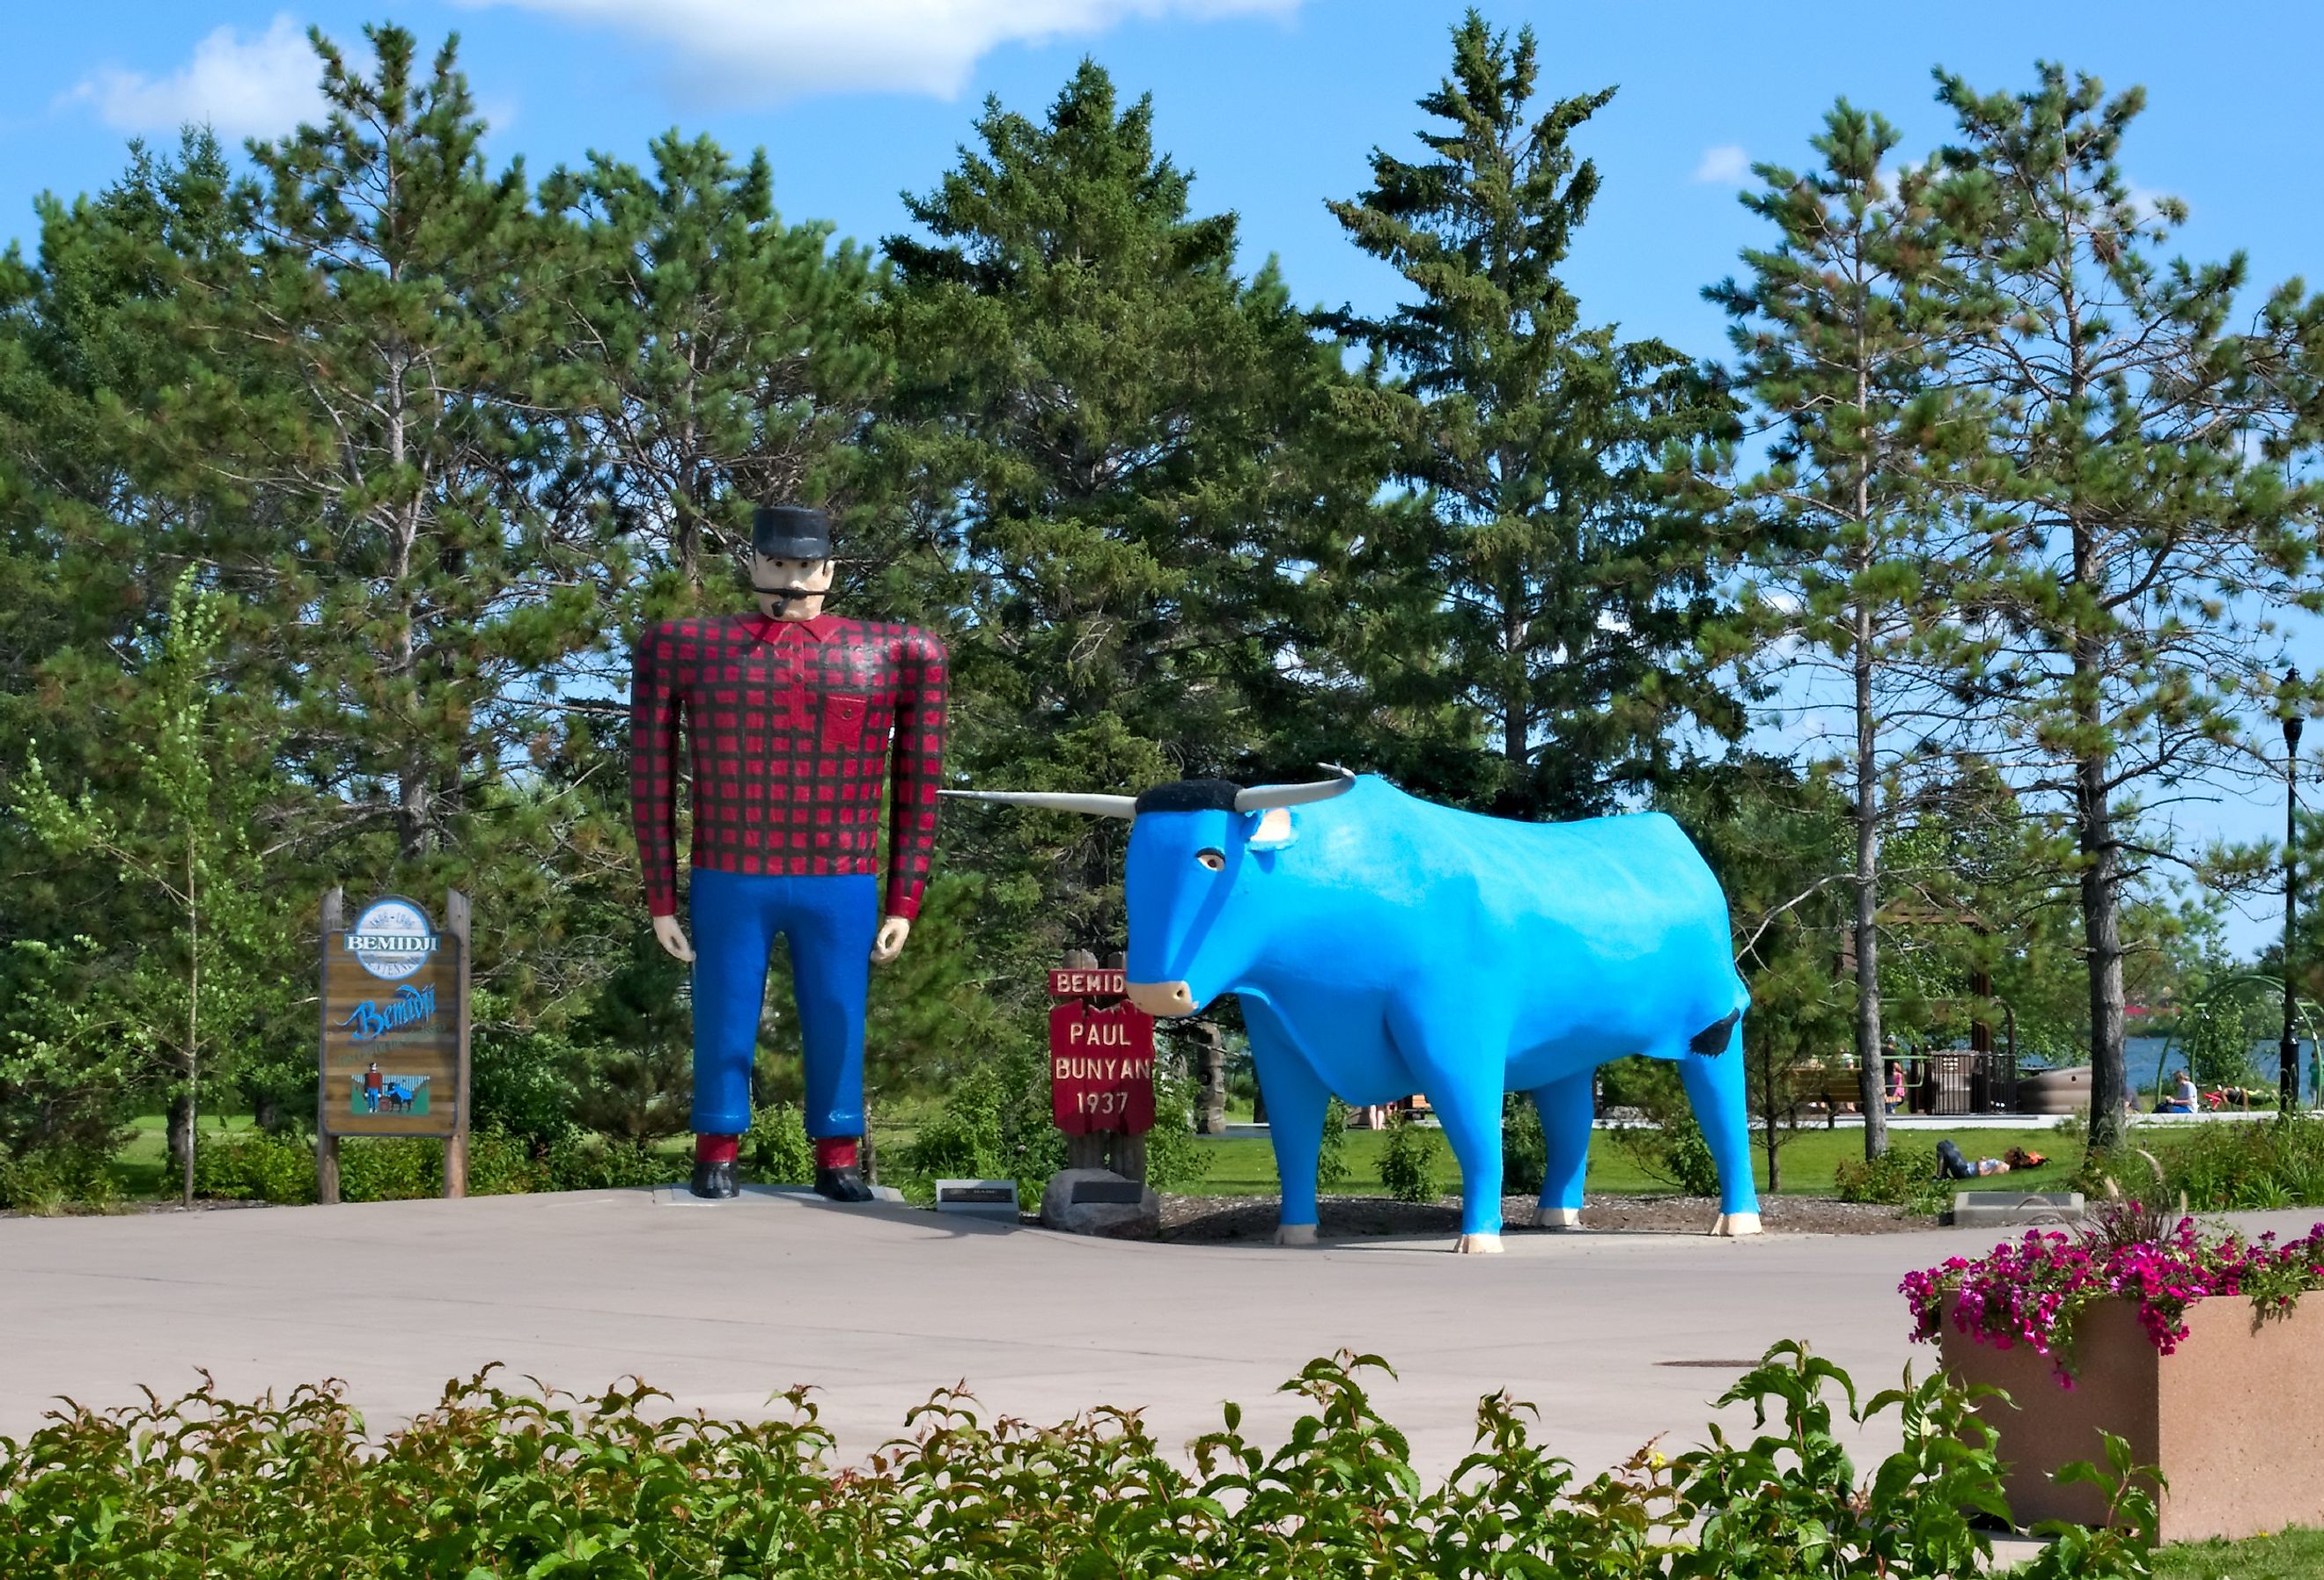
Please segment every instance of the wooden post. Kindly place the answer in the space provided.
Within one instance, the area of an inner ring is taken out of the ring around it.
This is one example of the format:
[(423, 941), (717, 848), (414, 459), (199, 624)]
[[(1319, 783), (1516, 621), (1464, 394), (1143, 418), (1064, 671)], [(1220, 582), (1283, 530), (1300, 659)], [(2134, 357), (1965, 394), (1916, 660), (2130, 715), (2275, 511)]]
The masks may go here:
[(1223, 1038), (1218, 1027), (1207, 1021), (1186, 1021), (1184, 1039), (1192, 1044), (1199, 1101), (1194, 1127), (1199, 1134), (1223, 1135), (1226, 1125)]
[[(1106, 1133), (1106, 1167), (1126, 1178), (1144, 1184), (1147, 1167), (1147, 1142), (1144, 1134), (1133, 1136), (1116, 1132)], [(1105, 956), (1105, 968), (1126, 971), (1126, 953), (1113, 952)]]
[[(1108, 1136), (1101, 1132), (1067, 1135), (1067, 1168), (1076, 1169), (1100, 1169), (1108, 1168)], [(1084, 949), (1068, 949), (1064, 956), (1063, 966), (1065, 970), (1094, 970), (1099, 963), (1094, 952)]]
[(470, 1090), (470, 995), (472, 964), (472, 908), (468, 898), (459, 891), (447, 891), (446, 929), (457, 938), (460, 951), (456, 988), (457, 1049), (453, 1133), (446, 1140), (443, 1194), (448, 1199), (464, 1198), (467, 1192)]
[(318, 989), (318, 1104), (317, 1109), (317, 1166), (318, 1202), (329, 1206), (339, 1201), (339, 1159), (337, 1137), (331, 1132), (328, 1122), (329, 1088), (322, 1054), (323, 1041), (328, 1031), (328, 956), (334, 938), (344, 929), (344, 889), (335, 885), (323, 897), (320, 912), (320, 937)]

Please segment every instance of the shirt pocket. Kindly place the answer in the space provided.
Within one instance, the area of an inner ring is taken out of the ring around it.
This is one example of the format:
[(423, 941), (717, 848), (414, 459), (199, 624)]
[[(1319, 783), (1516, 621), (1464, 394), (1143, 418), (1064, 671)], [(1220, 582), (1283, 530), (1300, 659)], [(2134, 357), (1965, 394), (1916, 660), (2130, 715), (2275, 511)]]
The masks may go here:
[(868, 699), (864, 696), (837, 693), (825, 695), (822, 708), (821, 745), (826, 751), (855, 751), (861, 749)]

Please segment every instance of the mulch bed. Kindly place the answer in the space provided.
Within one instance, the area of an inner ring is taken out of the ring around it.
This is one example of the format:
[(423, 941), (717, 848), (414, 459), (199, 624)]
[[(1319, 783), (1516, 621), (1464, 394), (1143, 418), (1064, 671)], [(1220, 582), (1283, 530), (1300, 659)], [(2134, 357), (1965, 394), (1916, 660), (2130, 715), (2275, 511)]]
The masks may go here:
[[(1271, 1242), (1280, 1206), (1277, 1198), (1165, 1195), (1162, 1198), (1162, 1240), (1192, 1243)], [(1318, 1206), (1322, 1237), (1452, 1235), (1458, 1233), (1459, 1198), (1448, 1197), (1431, 1204), (1411, 1204), (1377, 1197), (1325, 1197)], [(1775, 1234), (1871, 1234), (1931, 1228), (1934, 1219), (1904, 1214), (1894, 1207), (1801, 1197), (1766, 1197), (1760, 1203), (1764, 1229)], [(1616, 1195), (1587, 1197), (1582, 1217), (1583, 1230), (1703, 1234), (1717, 1216), (1717, 1203), (1711, 1198)], [(1533, 1228), (1534, 1197), (1504, 1197), (1505, 1233), (1512, 1235), (1546, 1233)]]

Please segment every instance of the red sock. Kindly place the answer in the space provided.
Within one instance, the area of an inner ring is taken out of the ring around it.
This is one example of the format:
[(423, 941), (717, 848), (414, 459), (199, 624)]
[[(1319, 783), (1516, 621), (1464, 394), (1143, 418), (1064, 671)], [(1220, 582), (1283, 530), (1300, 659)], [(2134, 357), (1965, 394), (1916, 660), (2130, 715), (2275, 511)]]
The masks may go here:
[(858, 1163), (859, 1138), (852, 1137), (818, 1138), (815, 1141), (816, 1160), (818, 1167), (837, 1169), (855, 1167)]
[(695, 1155), (696, 1163), (734, 1163), (738, 1158), (739, 1137), (732, 1134), (722, 1135), (696, 1134)]

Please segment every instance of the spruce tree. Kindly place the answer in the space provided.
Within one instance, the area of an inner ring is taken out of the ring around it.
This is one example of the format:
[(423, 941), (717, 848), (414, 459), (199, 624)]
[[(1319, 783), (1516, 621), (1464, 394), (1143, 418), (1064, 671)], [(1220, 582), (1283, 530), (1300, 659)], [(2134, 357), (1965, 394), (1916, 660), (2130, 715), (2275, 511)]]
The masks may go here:
[(1452, 73), (1418, 104), (1436, 123), (1418, 134), (1427, 157), (1414, 162), (1375, 149), (1370, 189), (1330, 207), (1358, 246), (1401, 274), (1411, 296), (1383, 317), (1342, 310), (1319, 321), (1370, 348), (1388, 373), (1394, 478), (1413, 492), (1407, 508), (1381, 511), (1373, 533), (1334, 569), (1349, 599), (1391, 599), (1406, 649), (1382, 651), (1370, 677), (1408, 708), (1451, 706), (1471, 711), (1492, 741), (1490, 754), (1472, 748), (1461, 781), (1439, 787), (1524, 818), (1584, 816), (1667, 774), (1675, 731), (1689, 725), (1732, 739), (1746, 722), (1740, 702), (1717, 679), (1720, 544), (1711, 518), (1684, 506), (1659, 485), (1665, 452), (1733, 431), (1730, 403), (1714, 378), (1660, 340), (1623, 340), (1613, 325), (1591, 325), (1559, 273), (1600, 189), (1597, 168), (1572, 147), (1575, 133), (1612, 98), (1613, 89), (1558, 100), (1536, 114), (1537, 42), (1528, 28), (1512, 42), (1471, 11), (1453, 31)]

